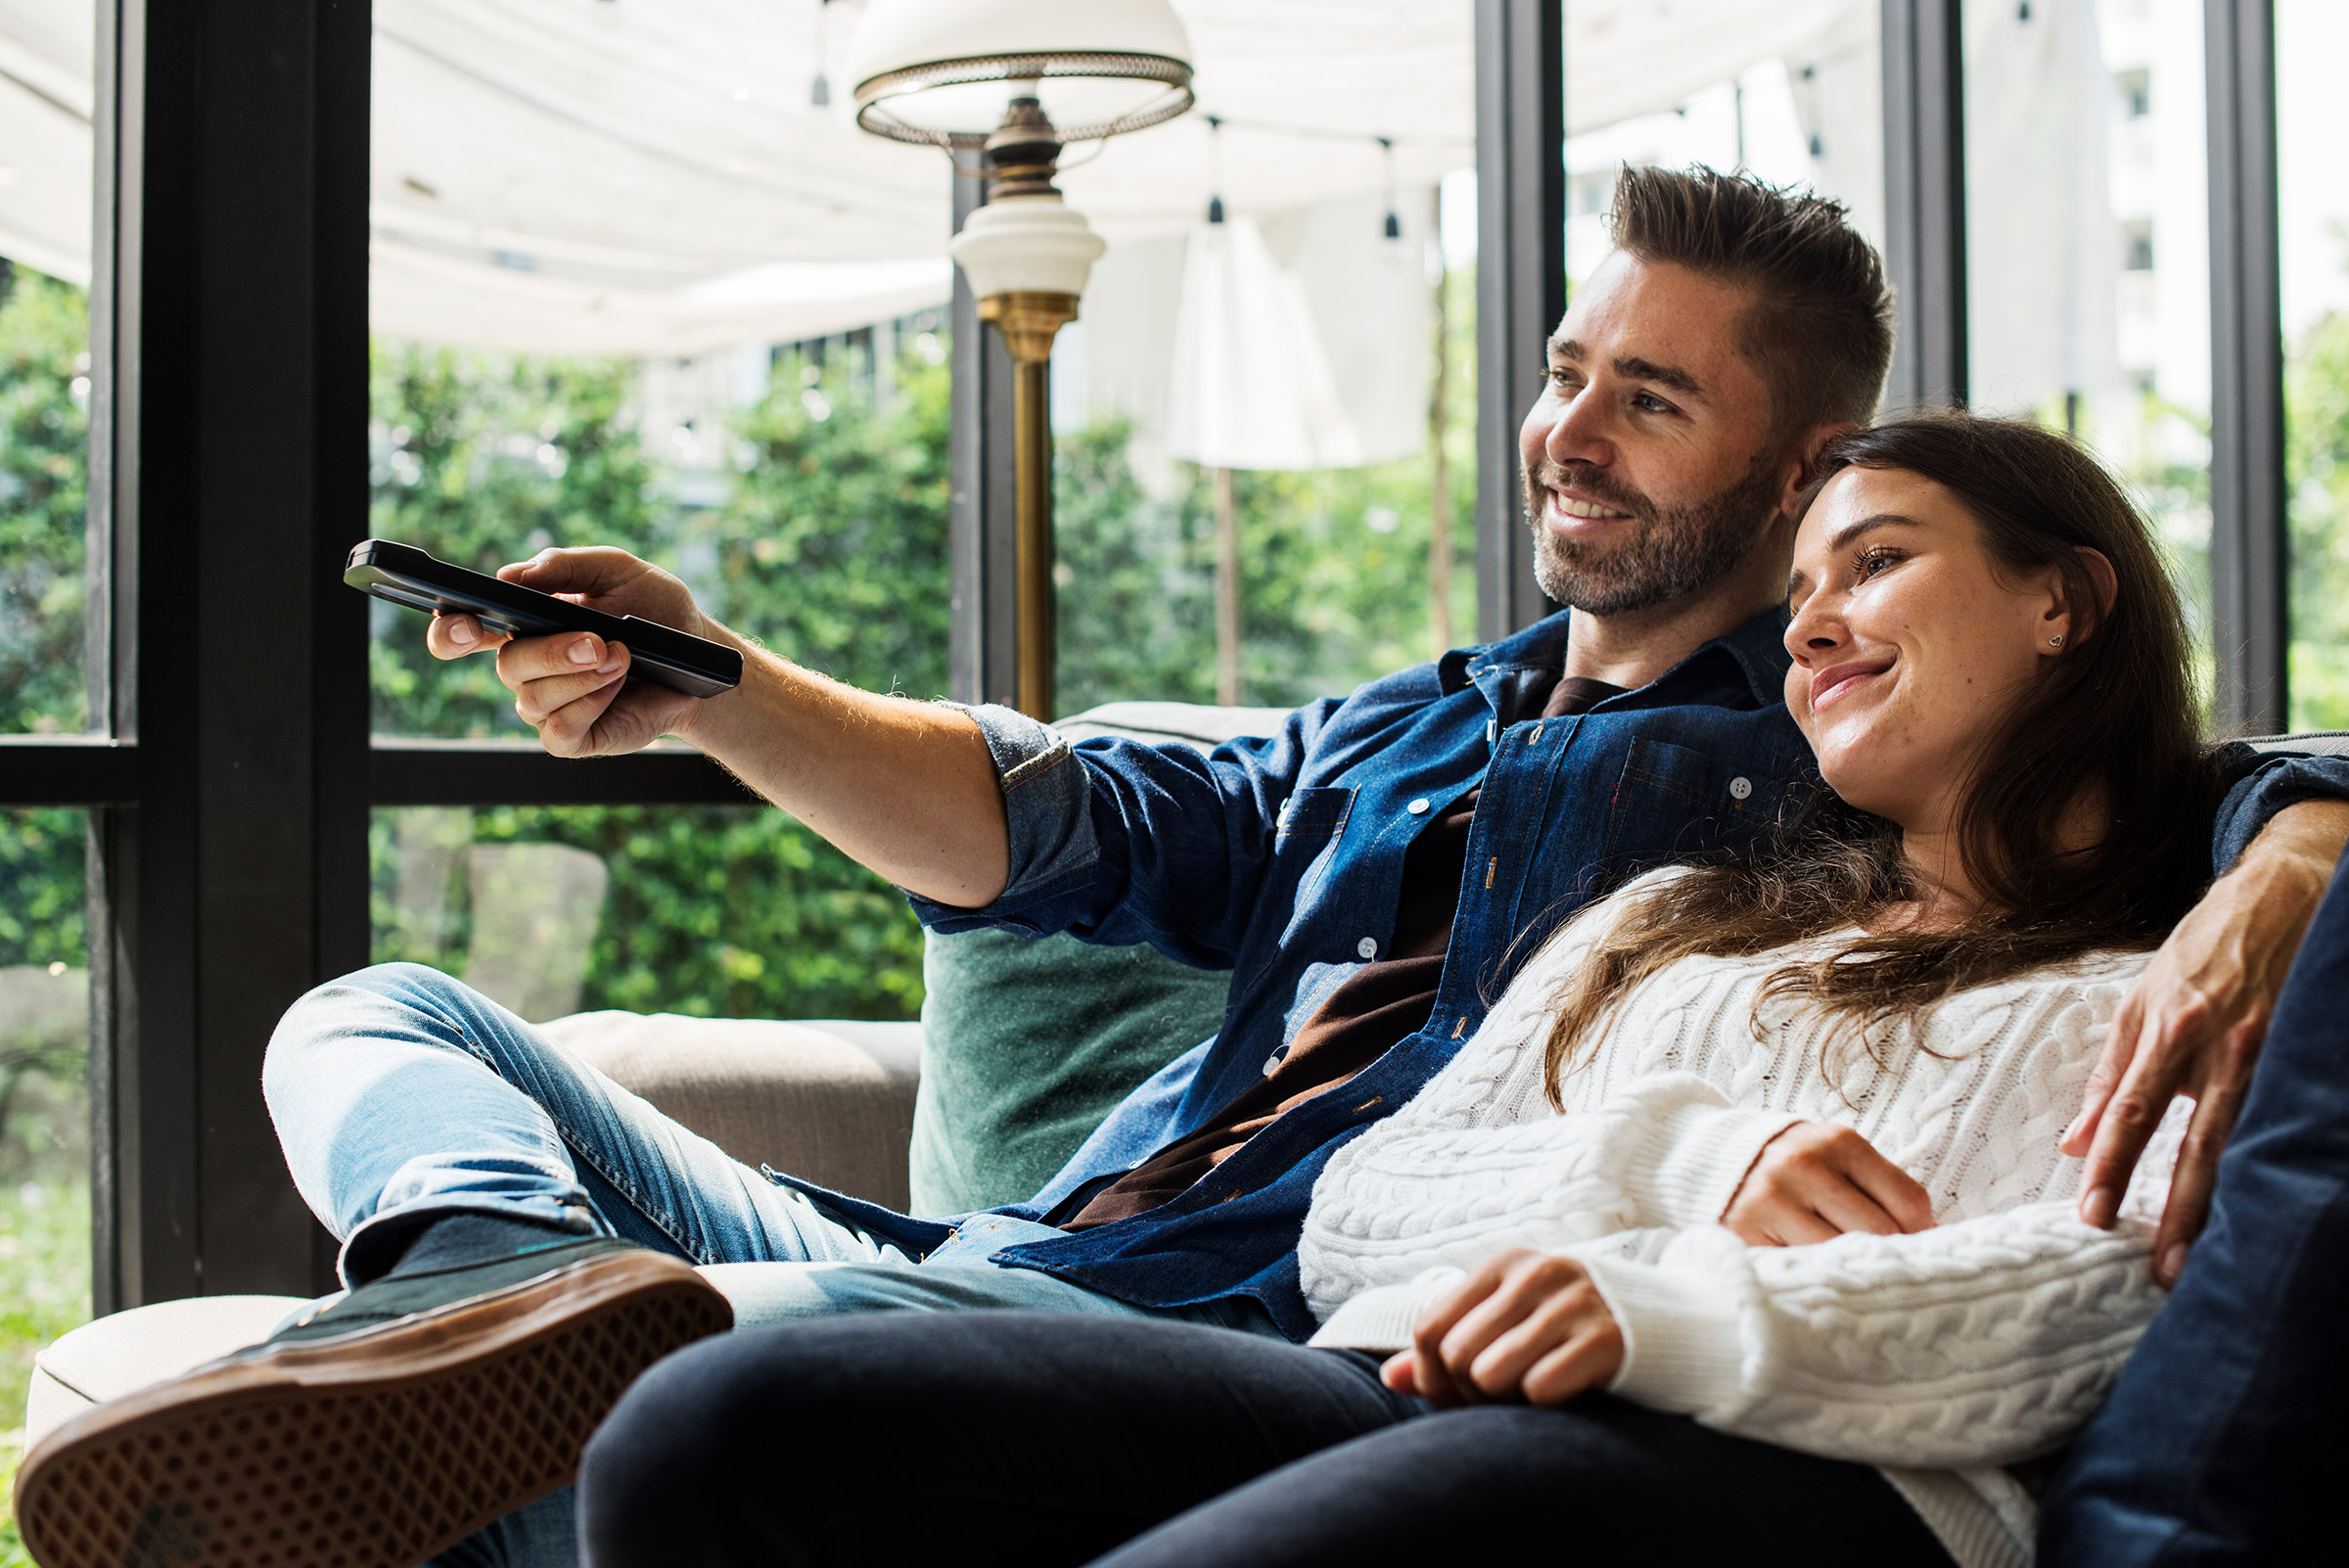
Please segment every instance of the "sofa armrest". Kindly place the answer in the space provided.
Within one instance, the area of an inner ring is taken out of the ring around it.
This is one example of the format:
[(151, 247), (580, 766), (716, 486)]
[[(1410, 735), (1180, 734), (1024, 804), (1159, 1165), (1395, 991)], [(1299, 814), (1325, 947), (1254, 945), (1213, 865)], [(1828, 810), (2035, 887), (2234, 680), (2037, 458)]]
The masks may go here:
[(754, 1168), (762, 1164), (825, 1186), (902, 1210), (908, 1199), (908, 1154), (922, 1044), (919, 1023), (705, 1019), (610, 1011), (572, 1015), (541, 1026), (561, 1044), (671, 1118)]

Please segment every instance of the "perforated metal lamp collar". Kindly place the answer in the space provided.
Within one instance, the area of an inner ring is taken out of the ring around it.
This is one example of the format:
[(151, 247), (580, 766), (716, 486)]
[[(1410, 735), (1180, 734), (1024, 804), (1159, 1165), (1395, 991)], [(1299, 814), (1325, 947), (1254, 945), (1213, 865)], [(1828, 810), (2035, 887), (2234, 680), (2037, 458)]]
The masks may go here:
[(938, 130), (911, 124), (888, 113), (887, 101), (933, 88), (996, 81), (1036, 81), (1055, 78), (1083, 77), (1158, 81), (1167, 89), (1160, 97), (1110, 120), (1057, 127), (1063, 142), (1088, 141), (1144, 128), (1177, 116), (1192, 108), (1191, 69), (1185, 62), (1157, 54), (1095, 53), (982, 55), (895, 69), (859, 83), (855, 89), (856, 122), (863, 130), (906, 143), (972, 151), (984, 146), (992, 129)]

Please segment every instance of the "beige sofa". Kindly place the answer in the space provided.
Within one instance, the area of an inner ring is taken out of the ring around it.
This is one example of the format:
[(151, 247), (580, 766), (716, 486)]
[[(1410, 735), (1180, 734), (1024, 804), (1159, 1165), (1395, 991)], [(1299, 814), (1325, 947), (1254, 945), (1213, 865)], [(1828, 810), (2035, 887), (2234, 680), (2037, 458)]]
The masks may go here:
[[(908, 1153), (925, 1041), (920, 1023), (705, 1019), (590, 1011), (540, 1026), (598, 1070), (748, 1165), (767, 1165), (825, 1186), (902, 1209), (908, 1202)], [(69, 1333), (37, 1354), (24, 1415), (27, 1446), (78, 1411), (256, 1342), (304, 1302), (291, 1296), (221, 1296), (161, 1303), (115, 1314)], [(1286, 710), (1202, 707), (1170, 703), (1122, 703), (1089, 710), (1057, 725), (1072, 741), (1105, 733), (1208, 747), (1236, 735), (1268, 733), (1285, 718)], [(725, 1289), (729, 1265), (707, 1270)]]
[[(791, 1172), (827, 1186), (900, 1207), (907, 1201), (907, 1152), (925, 1040), (918, 1023), (712, 1020), (601, 1012), (575, 1015), (543, 1027), (608, 1076), (744, 1161)], [(259, 1340), (301, 1303), (294, 1297), (204, 1297), (145, 1307), (83, 1326), (37, 1355), (26, 1413), (27, 1445), (77, 1411)], [(1088, 712), (1060, 725), (1073, 738), (1112, 732), (1201, 745), (1277, 725), (1280, 711), (1205, 709), (1174, 704), (1119, 704)], [(2257, 742), (2349, 756), (2349, 731)], [(706, 1270), (722, 1291), (733, 1265)]]

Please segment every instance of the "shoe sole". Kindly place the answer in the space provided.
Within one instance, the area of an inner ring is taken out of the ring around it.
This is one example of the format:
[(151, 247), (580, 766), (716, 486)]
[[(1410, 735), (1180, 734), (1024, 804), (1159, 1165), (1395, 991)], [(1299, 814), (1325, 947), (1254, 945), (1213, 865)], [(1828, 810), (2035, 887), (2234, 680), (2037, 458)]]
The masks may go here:
[(214, 1364), (89, 1410), (62, 1426), (23, 1458), (14, 1491), (23, 1542), (42, 1568), (412, 1568), (515, 1508), (575, 1480), (583, 1446), (625, 1389), (661, 1357), (733, 1325), (726, 1299), (681, 1260), (651, 1252), (603, 1255), (512, 1288), (394, 1324)]

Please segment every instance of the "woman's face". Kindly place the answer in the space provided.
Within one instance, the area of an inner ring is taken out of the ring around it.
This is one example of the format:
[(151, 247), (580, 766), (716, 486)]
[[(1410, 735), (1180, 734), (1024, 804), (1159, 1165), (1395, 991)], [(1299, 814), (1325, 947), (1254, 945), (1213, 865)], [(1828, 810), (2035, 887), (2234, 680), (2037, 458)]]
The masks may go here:
[(1848, 468), (1826, 484), (1799, 527), (1789, 586), (1787, 708), (1811, 742), (1826, 782), (1849, 804), (1916, 831), (1944, 831), (1980, 744), (2050, 660), (2061, 656), (2073, 627), (2055, 568), (2004, 581), (1982, 546), (1978, 525), (1957, 497), (1935, 483), (1904, 471)]

